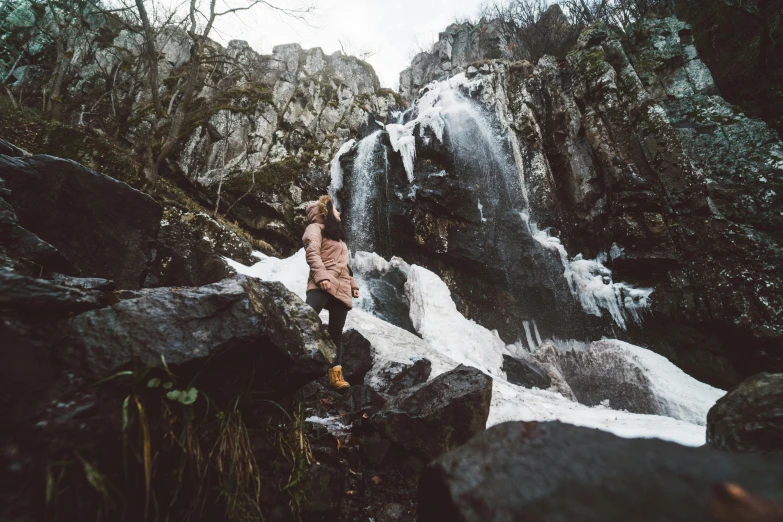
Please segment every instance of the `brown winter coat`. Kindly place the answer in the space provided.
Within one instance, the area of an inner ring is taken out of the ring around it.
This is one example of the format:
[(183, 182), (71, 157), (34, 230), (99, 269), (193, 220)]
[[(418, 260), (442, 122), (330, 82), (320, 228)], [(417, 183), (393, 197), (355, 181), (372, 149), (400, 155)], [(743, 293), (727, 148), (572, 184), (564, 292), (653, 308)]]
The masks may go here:
[(331, 286), (328, 292), (352, 309), (352, 291), (358, 287), (349, 272), (349, 251), (344, 241), (336, 241), (323, 236), (324, 221), (326, 214), (326, 206), (322, 200), (309, 206), (306, 211), (310, 224), (306, 229), (302, 238), (310, 271), (307, 287), (307, 291), (319, 288), (318, 283), (328, 279)]

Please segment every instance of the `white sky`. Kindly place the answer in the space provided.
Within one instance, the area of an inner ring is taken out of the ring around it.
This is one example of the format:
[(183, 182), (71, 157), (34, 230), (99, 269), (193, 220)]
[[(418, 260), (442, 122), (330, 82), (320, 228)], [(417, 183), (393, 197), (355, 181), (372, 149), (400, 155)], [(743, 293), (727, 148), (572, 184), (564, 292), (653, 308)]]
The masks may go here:
[[(217, 23), (211, 37), (223, 44), (232, 39), (246, 40), (257, 51), (268, 54), (275, 45), (296, 42), (304, 48), (321, 47), (328, 55), (340, 49), (340, 39), (349, 54), (357, 55), (366, 50), (377, 53), (366, 60), (375, 68), (383, 87), (396, 88), (400, 72), (410, 64), (416, 42), (424, 46), (437, 40), (437, 35), (458, 18), (474, 18), (482, 0), (317, 0), (317, 12), (309, 18), (312, 27), (292, 19), (278, 16), (263, 6), (249, 12), (226, 16)], [(292, 7), (302, 6), (299, 0), (269, 0), (277, 5)]]

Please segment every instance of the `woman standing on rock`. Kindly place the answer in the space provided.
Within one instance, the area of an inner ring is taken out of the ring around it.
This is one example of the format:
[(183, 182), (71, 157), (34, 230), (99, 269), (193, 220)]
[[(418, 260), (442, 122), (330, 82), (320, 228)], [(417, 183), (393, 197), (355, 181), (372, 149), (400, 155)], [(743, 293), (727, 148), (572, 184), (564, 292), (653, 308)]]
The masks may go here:
[(307, 216), (310, 222), (302, 238), (310, 271), (308, 280), (306, 302), (319, 313), (325, 307), (329, 312), (328, 332), (337, 349), (335, 365), (329, 372), (330, 384), (337, 389), (349, 388), (349, 383), (344, 380), (341, 367), (342, 353), (342, 331), (346, 321), (348, 311), (352, 308), (352, 298), (359, 298), (359, 289), (354, 280), (349, 265), (349, 252), (347, 247), (339, 213), (329, 195), (324, 195), (318, 201), (307, 208)]

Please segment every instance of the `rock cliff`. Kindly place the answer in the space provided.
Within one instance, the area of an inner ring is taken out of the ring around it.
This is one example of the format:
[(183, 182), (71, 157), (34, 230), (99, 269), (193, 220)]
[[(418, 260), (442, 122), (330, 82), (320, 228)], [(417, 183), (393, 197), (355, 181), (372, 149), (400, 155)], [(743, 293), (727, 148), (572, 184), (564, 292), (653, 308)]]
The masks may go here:
[[(691, 27), (675, 18), (647, 21), (621, 33), (599, 24), (587, 30), (564, 61), (544, 56), (537, 64), (491, 60), (462, 66), (458, 78), (421, 90), (419, 105), (405, 118), (416, 160), (409, 169), (395, 150), (404, 147), (392, 131), (379, 137), (389, 156), (389, 202), (395, 254), (438, 270), (450, 284), (463, 313), (500, 332), (508, 343), (525, 336), (520, 319), (536, 319), (546, 330), (542, 336), (620, 335), (659, 351), (698, 378), (725, 387), (763, 368), (774, 372), (783, 366), (783, 304), (780, 300), (783, 220), (779, 210), (783, 178), (783, 144), (775, 131), (724, 100), (696, 50)], [(641, 328), (634, 324), (598, 325), (574, 307), (558, 260), (563, 254), (552, 241), (542, 249), (530, 236), (529, 222), (566, 246), (572, 271), (574, 256), (598, 257), (613, 273), (597, 265), (584, 265), (593, 276), (653, 288)], [(447, 114), (455, 105), (442, 102), (448, 94), (477, 104), (494, 139), (497, 151), (475, 149), (470, 153), (512, 158), (524, 195), (511, 195), (509, 168), (499, 164), (479, 172), (459, 153), (473, 146), (469, 135), (463, 144)], [(435, 53), (413, 60), (418, 84), (443, 77), (446, 73), (416, 66), (445, 54), (446, 44), (468, 36), (465, 26), (454, 26), (442, 36)], [(525, 199), (528, 215), (520, 219), (512, 211), (514, 198)], [(347, 187), (352, 184), (353, 152), (343, 156)], [(484, 58), (474, 46), (471, 57)]]

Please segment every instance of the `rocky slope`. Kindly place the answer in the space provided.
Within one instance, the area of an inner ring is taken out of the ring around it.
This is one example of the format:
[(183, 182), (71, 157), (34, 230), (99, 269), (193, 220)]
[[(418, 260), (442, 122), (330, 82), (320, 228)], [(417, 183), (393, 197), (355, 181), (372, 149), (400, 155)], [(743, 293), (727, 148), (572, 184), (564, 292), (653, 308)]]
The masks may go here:
[[(200, 233), (213, 232), (208, 241), (181, 231), (202, 216), (165, 215), (161, 226), (162, 209), (151, 197), (109, 177), (63, 159), (33, 155), (0, 140), (0, 190), (0, 345), (2, 349), (1, 391), (2, 503), (0, 517), (16, 520), (131, 519), (234, 520), (415, 520), (418, 477), (426, 462), (462, 444), (486, 427), (493, 380), (476, 368), (458, 367), (428, 382), (429, 360), (386, 366), (376, 360), (370, 343), (355, 331), (345, 336), (354, 387), (344, 394), (329, 390), (326, 375), (335, 350), (317, 313), (281, 284), (211, 270), (218, 265), (226, 269), (217, 253), (238, 255), (230, 235), (215, 222), (197, 224)], [(161, 286), (171, 276), (200, 282), (184, 287)], [(207, 285), (201, 279), (222, 278)], [(45, 202), (32, 211), (32, 201)]]
[[(209, 40), (199, 76), (198, 87), (173, 154), (162, 167), (191, 198), (212, 211), (217, 207), (227, 220), (235, 222), (257, 240), (265, 242), (279, 252), (289, 253), (299, 245), (297, 231), (303, 217), (299, 204), (321, 193), (328, 184), (328, 163), (344, 142), (361, 134), (363, 129), (377, 120), (385, 121), (391, 110), (399, 107), (401, 101), (394, 91), (382, 89), (370, 64), (338, 52), (328, 56), (319, 48), (304, 50), (297, 44), (276, 46), (270, 55), (260, 55), (242, 41), (232, 41), (225, 47)], [(149, 178), (154, 170), (154, 158), (160, 148), (169, 121), (158, 116), (152, 104), (143, 52), (144, 44), (141, 32), (105, 14), (87, 25), (100, 28), (66, 42), (71, 55), (63, 82), (60, 112), (64, 123), (121, 144), (135, 164), (123, 166)], [(189, 66), (191, 40), (183, 30), (169, 28), (156, 32), (160, 101), (170, 114), (180, 101)], [(0, 71), (13, 95), (31, 105), (40, 104), (40, 93), (49, 80), (46, 64), (54, 60), (54, 41), (39, 34), (30, 50), (32, 64)], [(39, 22), (22, 8), (7, 14), (11, 41), (36, 32), (36, 24), (53, 23), (45, 17)], [(82, 157), (95, 156), (88, 146), (73, 144), (66, 132), (45, 128), (45, 144), (53, 153), (71, 147)], [(24, 145), (18, 129), (9, 123), (4, 136)]]

